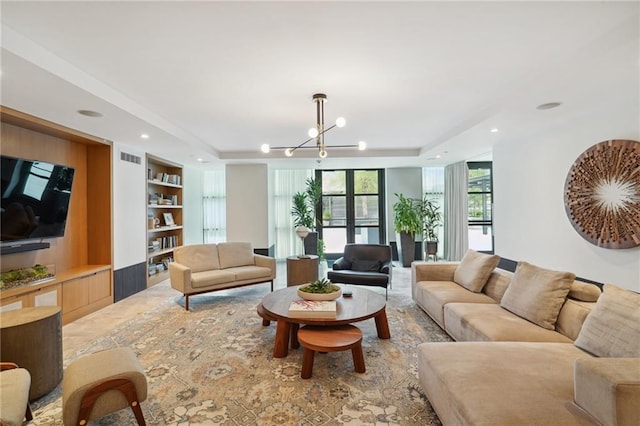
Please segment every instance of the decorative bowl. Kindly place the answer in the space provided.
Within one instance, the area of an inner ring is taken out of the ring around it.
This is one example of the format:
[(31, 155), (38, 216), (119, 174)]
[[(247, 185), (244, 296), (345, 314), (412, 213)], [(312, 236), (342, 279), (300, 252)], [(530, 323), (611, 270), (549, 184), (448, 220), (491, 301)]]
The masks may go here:
[(342, 289), (340, 288), (336, 291), (329, 293), (311, 293), (302, 291), (298, 287), (297, 293), (299, 297), (306, 300), (323, 301), (327, 301), (334, 300), (340, 297), (342, 293)]

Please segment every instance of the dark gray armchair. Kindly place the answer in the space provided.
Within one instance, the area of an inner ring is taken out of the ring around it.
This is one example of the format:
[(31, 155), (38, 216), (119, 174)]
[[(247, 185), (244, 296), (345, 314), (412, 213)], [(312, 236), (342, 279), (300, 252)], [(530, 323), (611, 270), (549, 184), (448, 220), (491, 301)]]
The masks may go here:
[(392, 254), (390, 245), (368, 244), (347, 244), (344, 249), (344, 254), (333, 263), (333, 269), (328, 272), (327, 277), (331, 282), (359, 285), (377, 286), (385, 288), (386, 296), (388, 296), (388, 288), (391, 284), (392, 270)]

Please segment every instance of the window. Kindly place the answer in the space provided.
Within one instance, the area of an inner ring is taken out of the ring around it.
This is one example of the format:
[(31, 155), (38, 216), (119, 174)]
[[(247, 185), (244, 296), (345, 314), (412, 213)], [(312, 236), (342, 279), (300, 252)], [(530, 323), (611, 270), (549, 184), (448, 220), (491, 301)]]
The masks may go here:
[(469, 238), (469, 248), (478, 251), (488, 253), (493, 253), (494, 249), (492, 227), (492, 209), (493, 205), (492, 182), (492, 162), (468, 162), (469, 175), (468, 180), (468, 216)]
[(325, 251), (329, 259), (336, 258), (342, 254), (346, 243), (361, 243), (378, 244), (385, 241), (384, 230), (384, 207), (384, 198), (383, 194), (384, 182), (384, 171), (380, 169), (368, 170), (319, 170), (315, 172), (322, 185), (322, 210), (320, 214), (322, 218), (321, 237), (325, 245)]

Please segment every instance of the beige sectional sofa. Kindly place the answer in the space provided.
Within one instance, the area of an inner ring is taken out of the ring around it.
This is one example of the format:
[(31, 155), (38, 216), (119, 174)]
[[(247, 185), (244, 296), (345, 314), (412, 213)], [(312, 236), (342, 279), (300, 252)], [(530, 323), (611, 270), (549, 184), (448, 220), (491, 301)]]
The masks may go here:
[(189, 245), (180, 247), (174, 250), (174, 262), (169, 264), (169, 269), (171, 286), (185, 295), (185, 309), (189, 310), (189, 296), (202, 293), (265, 282), (271, 282), (271, 291), (273, 291), (273, 281), (276, 276), (276, 268), (275, 259), (271, 257), (255, 254), (250, 243), (240, 242), (225, 242), (227, 243)]
[(640, 295), (608, 284), (603, 294), (597, 286), (577, 281), (572, 273), (551, 271), (520, 261), (514, 274), (495, 267), (500, 258), (469, 251), (461, 263), (436, 263), (414, 262), (412, 266), (412, 295), (417, 304), (457, 342), (425, 343), (418, 346), (418, 372), (420, 383), (444, 425), (575, 425), (597, 424), (614, 425), (640, 425)]

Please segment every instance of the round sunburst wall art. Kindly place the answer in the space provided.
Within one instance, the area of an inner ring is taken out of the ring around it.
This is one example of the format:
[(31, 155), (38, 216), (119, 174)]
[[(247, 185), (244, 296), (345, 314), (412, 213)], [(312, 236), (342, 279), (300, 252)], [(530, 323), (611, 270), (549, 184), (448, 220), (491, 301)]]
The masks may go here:
[(575, 162), (567, 175), (564, 190), (564, 200), (566, 213), (576, 231), (585, 239), (596, 246), (612, 249), (621, 249), (630, 248), (640, 245), (640, 142), (629, 140), (609, 140), (594, 145), (581, 154)]

